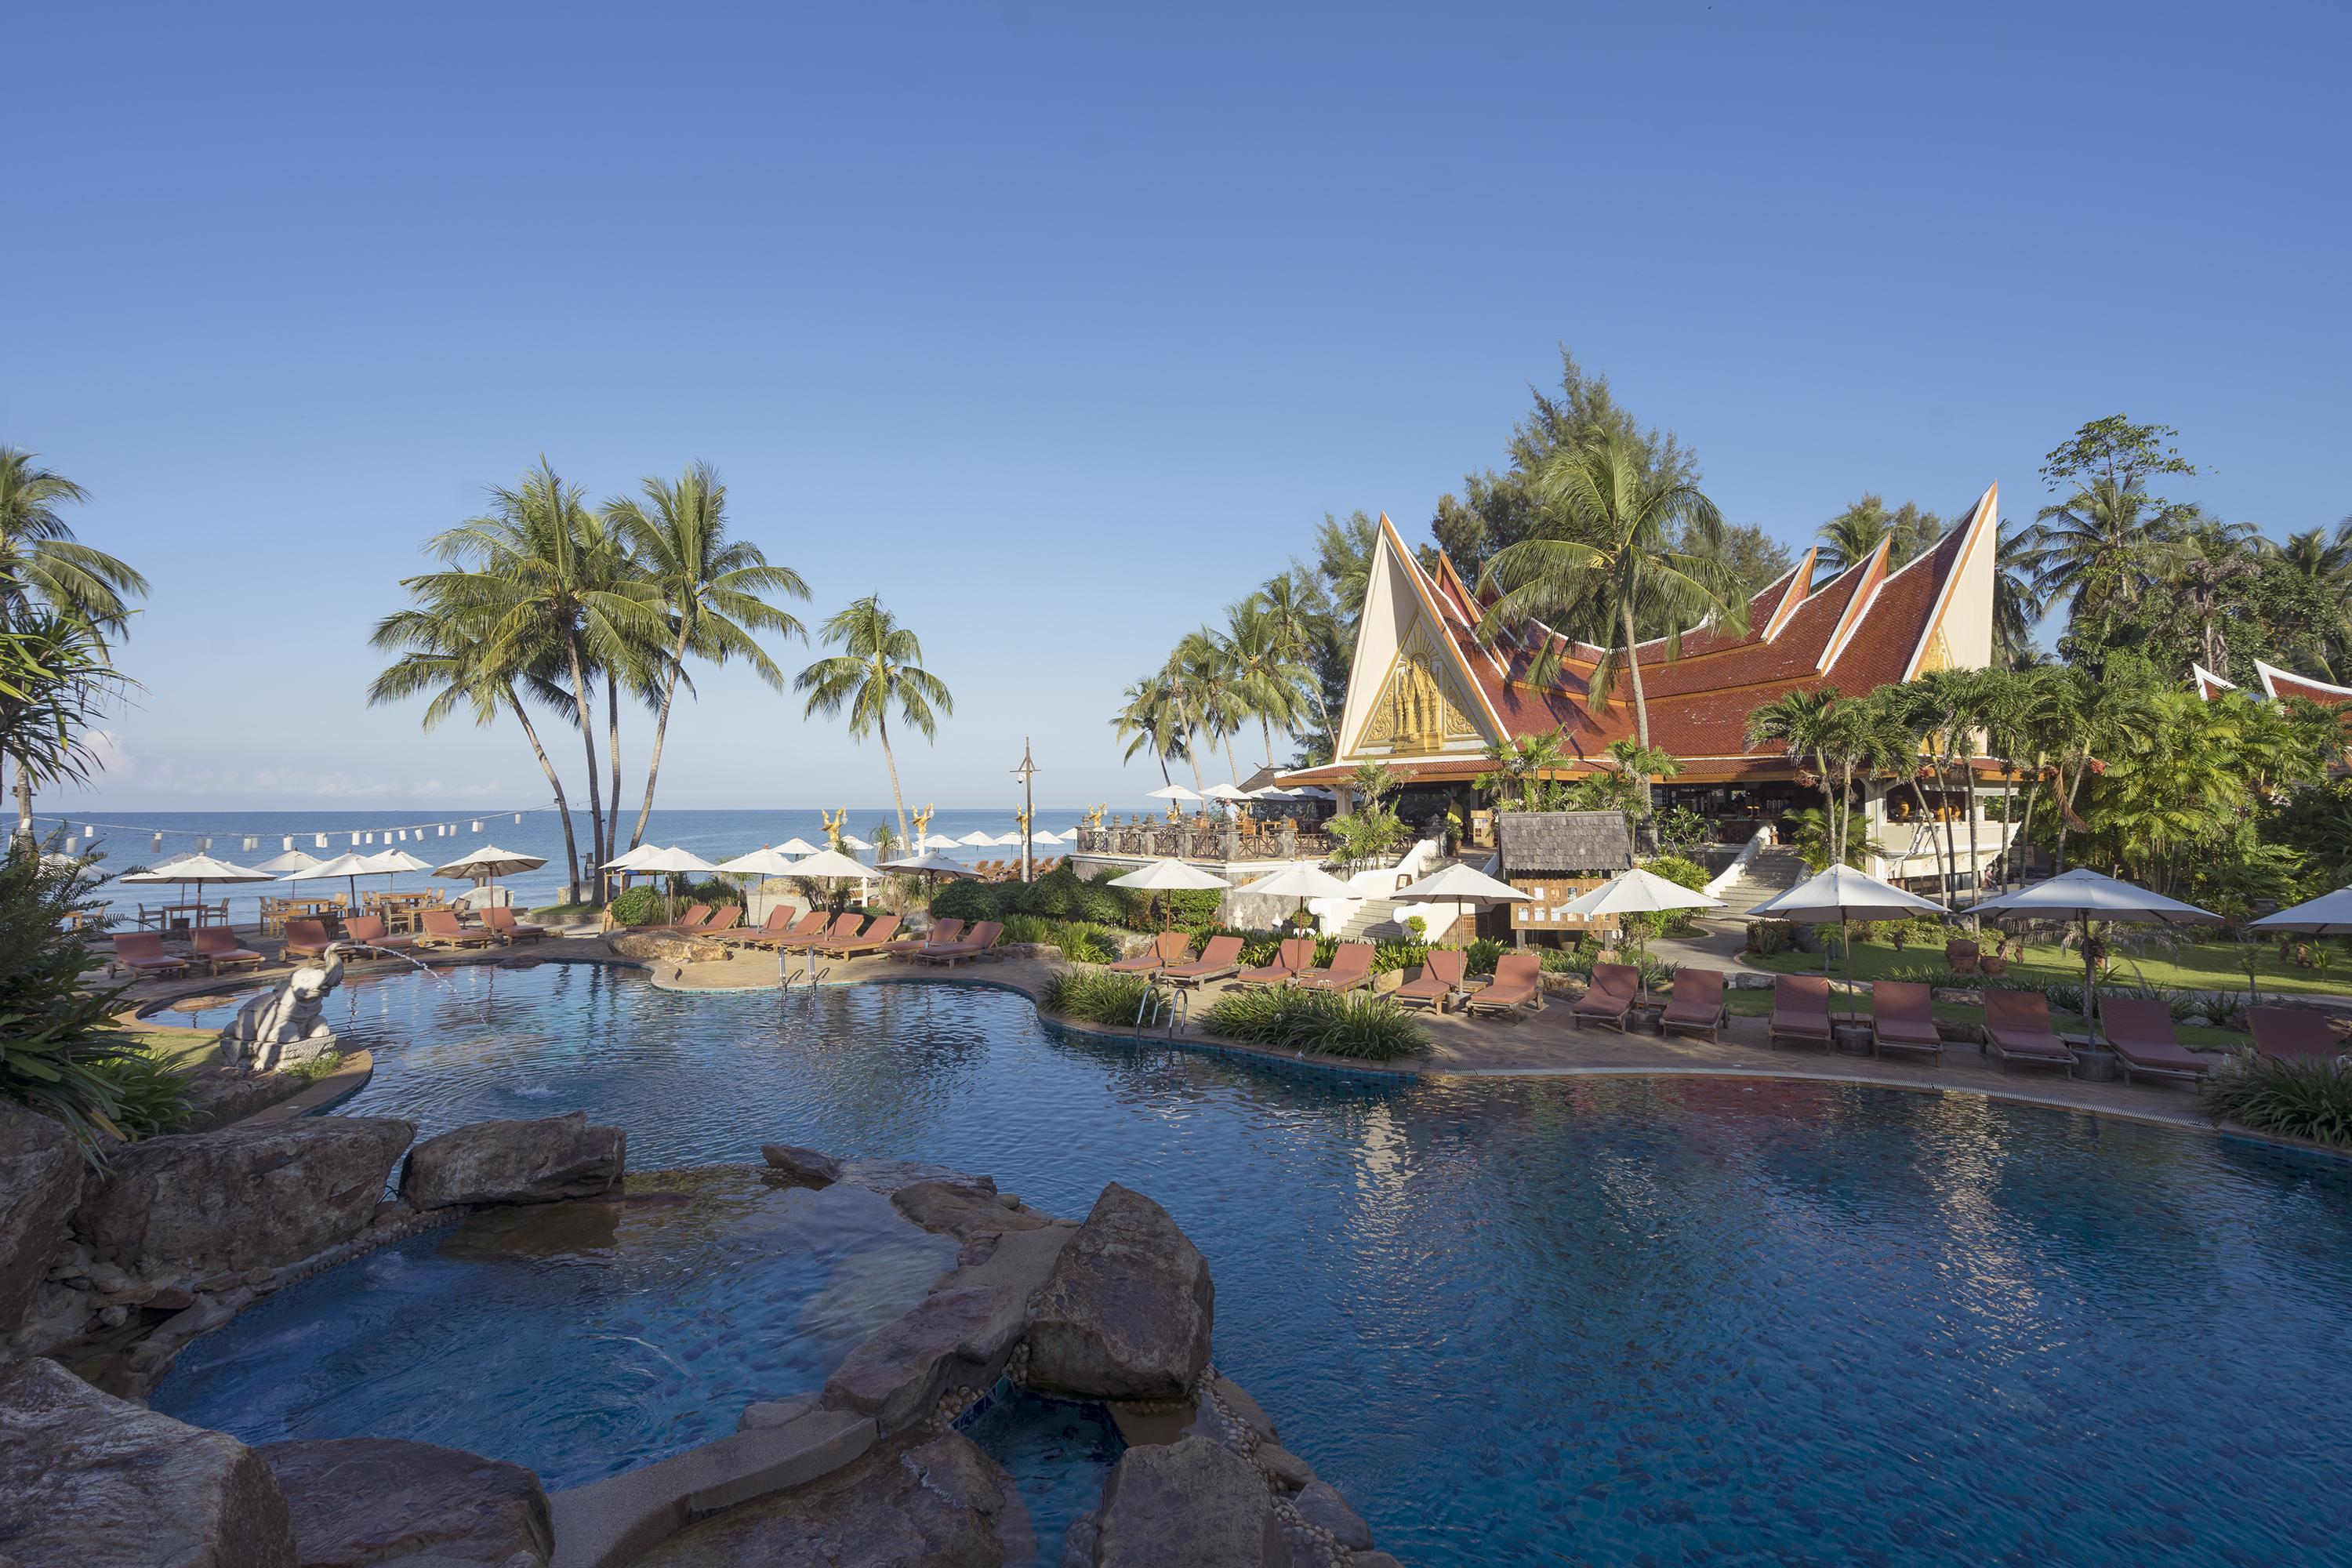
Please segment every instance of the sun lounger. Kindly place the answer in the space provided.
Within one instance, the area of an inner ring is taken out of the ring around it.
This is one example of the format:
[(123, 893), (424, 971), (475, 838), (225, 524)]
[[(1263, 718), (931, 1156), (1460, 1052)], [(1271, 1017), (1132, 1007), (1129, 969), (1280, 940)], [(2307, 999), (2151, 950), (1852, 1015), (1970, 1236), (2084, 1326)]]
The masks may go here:
[(790, 906), (781, 904), (772, 910), (762, 926), (755, 930), (731, 931), (725, 940), (740, 945), (773, 948), (794, 938), (813, 938), (823, 933), (829, 916), (822, 910), (814, 910), (796, 915)]
[(519, 921), (510, 907), (491, 905), (481, 910), (482, 927), (508, 942), (542, 941), (548, 933), (546, 928), (536, 924)]
[(646, 930), (685, 934), (698, 931), (710, 919), (713, 911), (710, 905), (696, 903), (690, 905), (677, 920), (646, 928)]
[(423, 946), (471, 948), (493, 944), (499, 940), (489, 931), (461, 926), (456, 910), (439, 910), (420, 912), (418, 942)]
[(1542, 1011), (1540, 956), (1532, 952), (1515, 952), (1500, 956), (1491, 983), (1468, 995), (1465, 1004), (1472, 1014), (1491, 1014), (1517, 1016), (1523, 1011)]
[(1150, 973), (1171, 965), (1189, 962), (1191, 956), (1189, 933), (1178, 931), (1168, 931), (1158, 934), (1149, 948), (1143, 952), (1114, 962), (1105, 967), (1114, 973)]
[(1297, 975), (1294, 983), (1303, 989), (1339, 993), (1370, 986), (1372, 976), (1372, 965), (1376, 952), (1375, 945), (1369, 942), (1350, 942), (1338, 944), (1329, 965), (1305, 970)]
[(194, 960), (205, 963), (214, 974), (243, 968), (257, 968), (266, 961), (261, 953), (244, 948), (227, 926), (198, 927), (192, 934), (191, 952)]
[(1199, 958), (1187, 963), (1170, 965), (1160, 972), (1159, 977), (1176, 986), (1196, 986), (1236, 973), (1240, 966), (1238, 962), (1244, 940), (1236, 935), (1217, 935), (1208, 939)]
[(2074, 1057), (2051, 1028), (2046, 996), (2036, 991), (1989, 990), (1984, 993), (1986, 1048), (2000, 1061), (2005, 1072), (2011, 1060), (2063, 1068), (2071, 1073)]
[(881, 950), (884, 955), (898, 958), (910, 958), (935, 942), (943, 945), (952, 945), (960, 937), (965, 922), (959, 919), (947, 918), (939, 920), (928, 932), (891, 941)]
[(2136, 1075), (2191, 1083), (2201, 1081), (2210, 1070), (2212, 1061), (2182, 1047), (2168, 1005), (2152, 998), (2103, 995), (2099, 1002), (2100, 1030), (2107, 1047), (2116, 1054), (2127, 1084)]
[(178, 955), (167, 953), (163, 950), (161, 933), (152, 931), (118, 933), (112, 938), (116, 962), (140, 973), (171, 974), (185, 973), (189, 963)]
[(1390, 994), (1391, 1000), (1405, 1006), (1433, 1006), (1443, 1012), (1451, 1001), (1465, 994), (1465, 967), (1467, 955), (1458, 949), (1430, 949), (1425, 954), (1419, 974)]
[(1682, 967), (1675, 971), (1671, 998), (1661, 1015), (1661, 1033), (1676, 1031), (1705, 1035), (1712, 1041), (1719, 1043), (1721, 1030), (1727, 1017), (1724, 974), (1717, 971)]
[(389, 953), (404, 952), (415, 946), (414, 937), (388, 933), (382, 917), (371, 914), (352, 916), (345, 921), (344, 933), (348, 942)]
[(2252, 1006), (2247, 1009), (2248, 1026), (2255, 1040), (2254, 1049), (2262, 1056), (2279, 1061), (2333, 1061), (2338, 1059), (2342, 1044), (2326, 1017), (2306, 1009), (2270, 1006)]
[(1891, 1050), (1924, 1052), (1939, 1059), (1944, 1042), (1932, 1016), (1932, 994), (1928, 984), (1879, 981), (1872, 986), (1872, 1038), (1874, 1054)]
[(878, 953), (896, 937), (903, 919), (897, 915), (886, 915), (877, 918), (858, 935), (828, 938), (816, 943), (814, 951), (825, 956), (845, 958)]
[(1608, 1024), (1622, 1034), (1640, 984), (1639, 971), (1626, 964), (1595, 963), (1588, 990), (1571, 1006), (1571, 1020), (1579, 1028), (1590, 1024)]
[(1823, 975), (1781, 975), (1775, 979), (1772, 1012), (1768, 1022), (1768, 1043), (1777, 1044), (1783, 1039), (1828, 1047), (1832, 1038), (1829, 1008), (1829, 980)]
[(796, 927), (793, 934), (775, 941), (772, 944), (781, 952), (806, 951), (824, 941), (856, 936), (864, 927), (866, 919), (861, 912), (846, 911), (832, 919), (830, 925), (803, 933)]
[(1003, 929), (1001, 921), (981, 921), (966, 935), (955, 942), (929, 944), (916, 956), (924, 962), (943, 963), (951, 967), (955, 963), (989, 954), (1001, 936)]
[(324, 956), (331, 943), (323, 922), (316, 918), (289, 920), (285, 929), (284, 942), (279, 955), (282, 961), (289, 963)]
[(1289, 938), (1281, 940), (1275, 961), (1267, 964), (1242, 969), (1234, 978), (1236, 984), (1249, 985), (1272, 985), (1287, 984), (1299, 973), (1313, 968), (1317, 944), (1313, 938)]

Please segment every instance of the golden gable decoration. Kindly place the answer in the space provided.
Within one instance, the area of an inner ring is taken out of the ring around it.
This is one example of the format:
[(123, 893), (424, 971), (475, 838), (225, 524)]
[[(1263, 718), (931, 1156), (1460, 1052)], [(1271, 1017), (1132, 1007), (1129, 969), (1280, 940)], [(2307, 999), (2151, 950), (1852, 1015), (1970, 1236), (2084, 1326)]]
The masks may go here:
[(1386, 745), (1394, 754), (1424, 754), (1441, 751), (1450, 740), (1478, 740), (1478, 731), (1463, 713), (1467, 702), (1451, 668), (1444, 662), (1424, 618), (1416, 616), (1402, 640), (1370, 714), (1360, 746)]

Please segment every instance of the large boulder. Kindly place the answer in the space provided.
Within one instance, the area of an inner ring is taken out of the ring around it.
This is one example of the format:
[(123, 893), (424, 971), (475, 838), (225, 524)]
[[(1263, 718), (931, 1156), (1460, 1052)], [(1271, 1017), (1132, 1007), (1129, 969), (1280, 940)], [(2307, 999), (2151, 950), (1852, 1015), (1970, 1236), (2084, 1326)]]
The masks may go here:
[(617, 1185), (625, 1173), (626, 1131), (617, 1127), (590, 1126), (583, 1111), (539, 1121), (492, 1121), (468, 1125), (425, 1141), (411, 1152), (401, 1176), (400, 1195), (415, 1209), (424, 1210), (459, 1205), (530, 1204), (596, 1196)]
[(152, 1138), (119, 1149), (76, 1215), (72, 1227), (97, 1258), (146, 1277), (196, 1275), (282, 1266), (354, 1237), (369, 1223), (394, 1164), (415, 1134), (412, 1122), (389, 1119), (324, 1117), (297, 1120), (268, 1128)]
[(908, 1219), (924, 1229), (969, 1241), (981, 1235), (1038, 1229), (1052, 1224), (1051, 1217), (1018, 1207), (1018, 1200), (996, 1191), (993, 1182), (985, 1178), (976, 1181), (933, 1180), (912, 1183), (891, 1193), (891, 1203)]
[(843, 1169), (841, 1162), (818, 1151), (801, 1146), (778, 1143), (761, 1145), (761, 1155), (767, 1165), (803, 1185), (821, 1189), (839, 1180)]
[(912, 1310), (861, 1342), (836, 1369), (823, 1391), (822, 1401), (827, 1408), (853, 1411), (872, 1417), (882, 1434), (891, 1435), (930, 1415), (961, 1363), (968, 1362), (971, 1383), (992, 1379), (995, 1370), (981, 1360), (979, 1340), (986, 1333), (994, 1314), (994, 1292), (978, 1288), (939, 1291), (928, 1296)]
[(51, 1361), (36, 1358), (0, 1370), (0, 1559), (25, 1568), (297, 1568), (299, 1560), (286, 1500), (259, 1454), (225, 1434), (195, 1427), (99, 1392)]
[(1105, 1188), (1087, 1218), (1060, 1252), (1050, 1277), (1030, 1303), (1028, 1379), (1039, 1391), (1086, 1399), (1174, 1400), (1189, 1394), (1210, 1358), (1214, 1289), (1205, 1260), (1162, 1207), (1143, 1195), (1113, 1183)]
[(440, 1446), (394, 1439), (361, 1438), (274, 1443), (257, 1450), (284, 1491), (303, 1568), (359, 1568), (425, 1554), (437, 1563), (498, 1564), (501, 1568), (543, 1568), (554, 1550), (550, 1504), (537, 1476), (527, 1468)]
[(1096, 1568), (1286, 1568), (1292, 1557), (1268, 1489), (1248, 1460), (1197, 1435), (1173, 1444), (1129, 1447), (1110, 1474), (1093, 1526), (1092, 1562)]
[(0, 1342), (5, 1342), (31, 1311), (50, 1261), (65, 1239), (68, 1224), (80, 1192), (84, 1165), (79, 1143), (62, 1124), (47, 1117), (0, 1101)]

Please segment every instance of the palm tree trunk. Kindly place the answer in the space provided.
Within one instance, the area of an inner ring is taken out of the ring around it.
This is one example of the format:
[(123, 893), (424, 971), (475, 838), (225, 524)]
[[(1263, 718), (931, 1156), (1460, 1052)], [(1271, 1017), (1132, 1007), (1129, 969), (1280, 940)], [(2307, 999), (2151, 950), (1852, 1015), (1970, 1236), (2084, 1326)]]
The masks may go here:
[(634, 849), (642, 840), (653, 805), (668, 720), (686, 648), (687, 637), (683, 624), (673, 652), (672, 663), (666, 676), (662, 699), (657, 716), (656, 731), (649, 752), (646, 790), (641, 810), (633, 830), (630, 848)]
[(1906, 780), (1919, 810), (1923, 825), (1927, 826), (1931, 851), (1936, 856), (1939, 879), (1939, 882), (1945, 879), (1948, 869), (1943, 859), (1939, 841), (1934, 830), (1933, 814), (1918, 781), (1916, 769)]
[(1265, 766), (1269, 771), (1272, 767), (1270, 721), (1265, 713), (1261, 711), (1260, 715), (1263, 737), (1265, 754)]
[[(1621, 602), (1621, 616), (1627, 669), (1632, 681), (1635, 708), (1638, 742), (1645, 752), (1651, 745), (1646, 698), (1638, 660), (1634, 624), (1631, 598)], [(1645, 820), (1650, 814), (1651, 792), (1649, 774), (1644, 771), (1639, 782), (1639, 795), (1643, 816)]]
[[(1966, 774), (1969, 840), (1971, 856), (1969, 879), (1971, 910), (1981, 897), (1981, 868), (1972, 754), (1968, 760), (1969, 766)], [(1980, 928), (1980, 922), (1972, 918), (1972, 927)]]
[(1940, 749), (1936, 759), (1939, 780), (1946, 801), (1941, 824), (1946, 866), (1942, 902), (1948, 910), (1956, 907), (1957, 889), (1952, 886), (1957, 875), (1957, 842), (1948, 814), (1948, 773), (1952, 752)]
[(16, 758), (16, 769), (14, 787), (17, 809), (16, 837), (28, 842), (35, 837), (33, 823), (33, 790), (31, 779), (20, 758)]
[(890, 780), (901, 843), (906, 846), (905, 852), (910, 855), (921, 852), (908, 840), (908, 826), (898, 776), (895, 765), (895, 759), (887, 735), (886, 718), (877, 718), (877, 729), (885, 755), (887, 770)]
[(592, 834), (592, 853), (594, 873), (592, 880), (601, 900), (605, 879), (604, 862), (613, 858), (606, 851), (593, 735), (593, 718), (589, 682), (576, 639), (567, 638), (567, 650), (578, 718), (585, 755)]
[(563, 830), (567, 864), (566, 902), (576, 901), (581, 895), (579, 855), (572, 820), (562, 781), (524, 709), (509, 686), (506, 690), (506, 697), (551, 786)]
[(1238, 769), (1232, 742), (1232, 732), (1228, 731), (1223, 738), (1225, 749), (1227, 752), (1229, 768), (1233, 775), (1232, 783), (1238, 786)]
[(608, 716), (608, 758), (611, 780), (611, 790), (608, 799), (605, 840), (618, 857), (617, 817), (621, 807), (622, 776), (618, 713), (619, 681), (615, 671), (607, 681)]

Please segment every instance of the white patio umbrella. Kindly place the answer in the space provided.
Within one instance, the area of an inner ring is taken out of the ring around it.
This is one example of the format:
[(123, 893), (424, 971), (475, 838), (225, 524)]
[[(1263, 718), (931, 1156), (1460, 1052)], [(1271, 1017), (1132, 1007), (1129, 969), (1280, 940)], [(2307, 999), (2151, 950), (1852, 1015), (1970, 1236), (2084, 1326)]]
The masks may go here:
[(604, 863), (601, 869), (620, 871), (626, 873), (643, 868), (640, 864), (646, 858), (661, 853), (659, 847), (650, 844), (642, 844), (614, 859)]
[(362, 874), (375, 874), (369, 857), (346, 852), (279, 879), (289, 884), (307, 879), (330, 879), (337, 875), (346, 877), (349, 891), (349, 910), (357, 912), (356, 876)]
[[(874, 845), (854, 835), (843, 834), (842, 844), (845, 848), (856, 851), (872, 850)], [(792, 850), (794, 844), (801, 847), (793, 852), (803, 855), (816, 853), (815, 847), (803, 844), (798, 838), (781, 847)]]
[[(800, 837), (794, 837), (773, 847), (788, 855), (803, 857), (820, 852), (818, 847)], [(844, 842), (852, 842), (845, 835)], [(855, 845), (859, 847), (866, 847), (862, 845)]]
[(320, 864), (319, 858), (301, 850), (290, 849), (254, 866), (254, 869), (268, 873), (274, 877), (284, 877), (288, 874), (305, 871)]
[[(1945, 919), (1951, 912), (1943, 906), (1895, 887), (1848, 866), (1837, 865), (1820, 872), (1753, 908), (1748, 913), (1816, 924), (1835, 921), (1841, 924), (1845, 960), (1847, 994), (1853, 994), (1851, 939), (1845, 929), (1848, 921), (1906, 919), (1918, 913)], [(1823, 953), (1825, 973), (1828, 955)]]
[(1033, 831), (1030, 841), (1034, 844), (1044, 844), (1057, 845), (1066, 841), (1063, 836), (1050, 831)]
[[(755, 878), (787, 875), (798, 857), (781, 847), (764, 847), (719, 864), (717, 868), (719, 873), (732, 877)], [(745, 923), (751, 922), (750, 886), (745, 887)]]
[(1307, 900), (1318, 898), (1353, 897), (1353, 889), (1344, 881), (1311, 863), (1288, 867), (1238, 888), (1238, 893), (1280, 898), (1297, 898), (1299, 901), (1296, 913), (1304, 914)]
[(538, 868), (547, 864), (546, 858), (503, 850), (498, 847), (487, 845), (443, 866), (433, 869), (433, 875), (462, 878), (495, 889), (496, 879)]
[(2307, 901), (2251, 921), (2252, 928), (2303, 932), (2322, 935), (2352, 933), (2352, 888), (2336, 889)]
[(1589, 917), (1663, 912), (1679, 910), (1722, 907), (1724, 900), (1682, 886), (1639, 867), (1627, 869), (1560, 907), (1560, 913)]
[(1299, 798), (1302, 792), (1293, 791), (1278, 785), (1267, 785), (1248, 793), (1251, 799), (1264, 800)]
[(992, 847), (996, 841), (995, 837), (982, 830), (975, 830), (961, 837), (954, 841), (958, 845), (965, 847)]
[(1226, 889), (1231, 885), (1223, 878), (1172, 858), (1161, 858), (1137, 870), (1113, 879), (1107, 885), (1140, 890), (1157, 891)]
[(1246, 801), (1252, 798), (1251, 794), (1232, 784), (1221, 782), (1207, 787), (1203, 794), (1204, 798), (1223, 803)]
[(1017, 830), (997, 836), (989, 841), (992, 846), (999, 847), (1018, 847), (1023, 842), (1023, 837)]
[[(719, 875), (719, 868), (700, 857), (680, 847), (657, 848), (636, 858), (628, 870), (666, 875), (681, 874)], [(666, 918), (672, 913), (672, 897), (665, 882), (664, 904)]]
[(807, 879), (831, 880), (865, 879), (873, 876), (873, 868), (837, 851), (827, 849), (817, 851), (805, 858), (793, 863), (786, 874)]
[(957, 840), (945, 835), (930, 834), (923, 837), (914, 847), (924, 850), (938, 849), (950, 849), (959, 847)]
[(1530, 900), (1534, 896), (1489, 876), (1473, 867), (1457, 862), (1389, 896), (1395, 901), (1452, 901), (1466, 909), (1472, 904)]
[(193, 883), (195, 889), (194, 901), (201, 905), (205, 883), (235, 884), (277, 880), (272, 873), (229, 863), (201, 853), (182, 858), (148, 870), (125, 874), (118, 879), (125, 884), (151, 884), (172, 883), (186, 886)]
[(884, 868), (918, 874), (968, 877), (976, 875), (972, 868), (937, 851), (930, 851), (917, 857), (899, 858), (884, 863)]
[(1171, 783), (1160, 789), (1147, 792), (1147, 798), (1172, 801), (1185, 801), (1197, 802), (1206, 798), (1203, 795), (1182, 785)]
[(2083, 929), (2085, 973), (2084, 1013), (2095, 1046), (2097, 1039), (2095, 996), (2097, 975), (2090, 928), (2093, 921), (2189, 925), (2221, 923), (2221, 915), (2080, 867), (1972, 907), (1969, 912), (2004, 921), (2057, 920), (2079, 922)]

